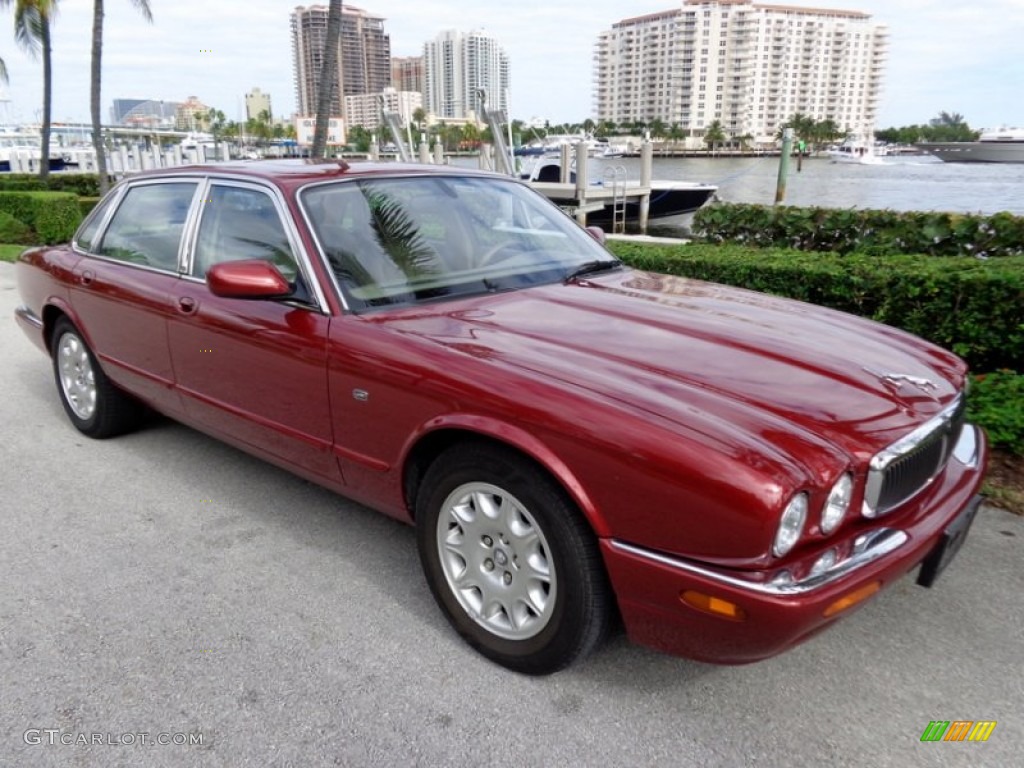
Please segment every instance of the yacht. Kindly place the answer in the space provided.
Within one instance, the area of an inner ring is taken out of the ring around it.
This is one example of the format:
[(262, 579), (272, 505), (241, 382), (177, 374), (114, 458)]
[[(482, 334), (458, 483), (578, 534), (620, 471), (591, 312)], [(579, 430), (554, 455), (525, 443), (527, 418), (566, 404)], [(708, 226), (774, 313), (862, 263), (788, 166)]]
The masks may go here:
[(977, 163), (1024, 163), (1024, 128), (1001, 128), (983, 132), (976, 142), (932, 142), (917, 144), (918, 148), (946, 162)]
[[(648, 218), (652, 220), (677, 217), (694, 212), (714, 197), (718, 189), (717, 185), (686, 181), (653, 179), (650, 183), (650, 192)], [(560, 160), (544, 158), (522, 176), (528, 183), (555, 203), (564, 206), (574, 206), (575, 194), (575, 170), (570, 171), (570, 184), (560, 184), (561, 170)], [(640, 206), (637, 200), (628, 198), (630, 191), (639, 188), (640, 180), (625, 180), (617, 181), (610, 177), (590, 182), (593, 187), (607, 187), (619, 183), (627, 198), (623, 202), (622, 214), (627, 225), (638, 223), (640, 219)], [(616, 217), (615, 200), (609, 200), (600, 208), (589, 213), (587, 219), (589, 224), (604, 225), (613, 224)]]
[(826, 154), (832, 162), (841, 163), (867, 165), (879, 165), (884, 163), (882, 157), (888, 152), (885, 148), (860, 136), (851, 135), (842, 143), (828, 148)]
[[(37, 171), (41, 157), (41, 137), (38, 131), (24, 128), (6, 127), (0, 127), (0, 172), (10, 172), (14, 166), (16, 170), (24, 170), (27, 166), (33, 172)], [(66, 162), (60, 150), (51, 139), (49, 158), (49, 164), (50, 170), (62, 170)], [(14, 162), (12, 167), (12, 158)]]

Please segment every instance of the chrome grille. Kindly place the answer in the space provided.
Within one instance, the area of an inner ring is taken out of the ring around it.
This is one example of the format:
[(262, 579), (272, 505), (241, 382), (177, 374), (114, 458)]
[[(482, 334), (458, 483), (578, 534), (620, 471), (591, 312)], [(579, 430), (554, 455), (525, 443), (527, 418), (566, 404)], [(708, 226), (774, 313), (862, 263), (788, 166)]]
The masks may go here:
[(964, 425), (966, 402), (962, 393), (952, 405), (911, 433), (879, 453), (871, 460), (865, 492), (863, 514), (867, 517), (876, 517), (889, 511), (913, 497), (924, 488), (942, 471), (950, 457)]

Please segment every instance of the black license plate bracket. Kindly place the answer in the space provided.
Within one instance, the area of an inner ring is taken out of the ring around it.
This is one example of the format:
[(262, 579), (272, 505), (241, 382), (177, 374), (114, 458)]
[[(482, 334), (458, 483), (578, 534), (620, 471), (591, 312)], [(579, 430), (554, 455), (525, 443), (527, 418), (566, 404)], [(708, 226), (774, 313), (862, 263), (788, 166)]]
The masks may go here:
[(923, 561), (918, 575), (917, 584), (926, 587), (931, 587), (939, 576), (949, 564), (962, 546), (972, 523), (980, 506), (981, 498), (976, 496), (945, 530), (938, 543)]

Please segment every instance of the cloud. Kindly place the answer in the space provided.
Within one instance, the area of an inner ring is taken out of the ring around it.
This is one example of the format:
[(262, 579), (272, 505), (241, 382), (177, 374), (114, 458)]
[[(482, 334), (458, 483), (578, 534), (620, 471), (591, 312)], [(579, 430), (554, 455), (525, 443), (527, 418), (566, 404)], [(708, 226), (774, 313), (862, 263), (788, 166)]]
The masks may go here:
[[(289, 15), (296, 2), (283, 3), (222, 0), (216, 3), (180, 0), (153, 3), (154, 23), (150, 26), (128, 2), (106, 4), (103, 100), (104, 116), (115, 97), (181, 100), (193, 94), (237, 120), (243, 94), (256, 85), (272, 95), (276, 114), (288, 113), (295, 107)], [(890, 48), (880, 108), (879, 125), (896, 125), (927, 121), (941, 110), (962, 112), (974, 126), (1024, 122), (1024, 104), (1018, 95), (1024, 76), (1015, 37), (1024, 26), (1024, 0), (978, 0), (971, 4), (936, 3), (932, 0), (887, 0), (885, 4), (842, 0), (806, 0), (806, 6), (859, 7), (890, 27)], [(419, 55), (424, 43), (445, 29), (488, 29), (510, 56), (512, 113), (517, 117), (541, 116), (554, 122), (579, 121), (593, 114), (593, 49), (598, 34), (622, 18), (669, 9), (682, 0), (650, 0), (625, 8), (620, 0), (542, 0), (523, 0), (515, 4), (462, 0), (364, 0), (356, 5), (384, 18), (394, 55)], [(88, 119), (91, 3), (64, 4), (54, 26), (55, 118)], [(32, 121), (41, 102), (41, 65), (19, 51), (9, 30), (0, 48), (11, 75), (10, 102), (0, 120)]]

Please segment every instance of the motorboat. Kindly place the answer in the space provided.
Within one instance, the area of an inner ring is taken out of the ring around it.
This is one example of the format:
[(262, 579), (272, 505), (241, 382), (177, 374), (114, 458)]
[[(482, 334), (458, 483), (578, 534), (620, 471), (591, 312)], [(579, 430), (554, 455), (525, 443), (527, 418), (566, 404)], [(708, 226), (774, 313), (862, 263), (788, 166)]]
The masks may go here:
[(593, 157), (604, 159), (613, 159), (623, 157), (627, 150), (627, 146), (620, 144), (614, 144), (609, 142), (607, 138), (597, 138), (592, 152), (588, 153)]
[(543, 144), (530, 143), (532, 144), (518, 146), (513, 149), (513, 155), (517, 157), (536, 157), (543, 156), (547, 151)]
[[(650, 192), (648, 216), (650, 220), (671, 218), (691, 213), (700, 208), (714, 196), (718, 189), (717, 185), (677, 180), (663, 180), (653, 179), (650, 183)], [(528, 183), (555, 203), (564, 206), (573, 206), (575, 199), (575, 171), (569, 173), (569, 184), (559, 184), (562, 178), (560, 160), (545, 158), (522, 176)], [(626, 180), (610, 175), (590, 183), (593, 188), (620, 186), (622, 200), (620, 216), (628, 224), (640, 223), (640, 203), (635, 195), (630, 195), (631, 191), (640, 189), (640, 180)], [(612, 198), (595, 210), (587, 213), (587, 224), (603, 225), (615, 223), (616, 203)]]
[(884, 163), (883, 156), (888, 150), (860, 136), (851, 135), (841, 144), (831, 146), (826, 151), (826, 155), (832, 162), (839, 163), (866, 165), (880, 165)]
[(946, 162), (975, 163), (1024, 163), (1024, 128), (1001, 128), (983, 132), (976, 142), (931, 142), (916, 144), (918, 148)]

